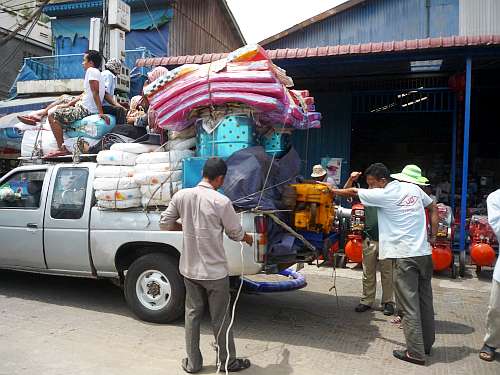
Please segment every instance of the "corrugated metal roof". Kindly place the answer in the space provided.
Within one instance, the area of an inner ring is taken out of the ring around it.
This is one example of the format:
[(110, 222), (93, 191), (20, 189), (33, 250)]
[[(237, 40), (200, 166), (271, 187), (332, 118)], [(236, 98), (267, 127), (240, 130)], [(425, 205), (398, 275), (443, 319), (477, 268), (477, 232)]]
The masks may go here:
[(340, 13), (357, 5), (365, 2), (367, 0), (349, 0), (339, 4), (339, 5), (319, 14), (299, 23), (287, 29), (267, 38), (259, 43), (264, 46), (274, 41), (282, 38), (290, 34), (303, 29), (308, 26)]
[[(421, 39), (386, 42), (331, 46), (308, 48), (278, 49), (267, 51), (269, 58), (274, 60), (287, 59), (294, 59), (333, 56), (339, 56), (373, 54), (408, 52), (420, 50), (429, 50), (433, 49), (500, 45), (500, 35), (489, 35), (485, 36), (458, 36), (434, 38)], [(136, 66), (140, 67), (147, 66), (162, 66), (180, 65), (191, 63), (199, 64), (212, 62), (226, 57), (228, 53), (212, 53), (210, 54), (184, 56), (173, 56), (156, 58), (140, 59), (136, 61)]]

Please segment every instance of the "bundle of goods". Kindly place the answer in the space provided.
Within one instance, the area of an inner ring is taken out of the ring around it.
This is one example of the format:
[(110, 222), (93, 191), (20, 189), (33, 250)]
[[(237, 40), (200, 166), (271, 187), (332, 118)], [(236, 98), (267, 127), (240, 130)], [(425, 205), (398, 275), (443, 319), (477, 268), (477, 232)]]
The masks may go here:
[[(157, 114), (158, 126), (169, 130), (180, 131), (191, 125), (198, 119), (209, 121), (214, 117), (213, 112), (231, 105), (233, 110), (225, 115), (235, 115), (242, 111), (249, 112), (257, 125), (265, 127), (275, 126), (301, 129), (316, 128), (320, 127), (321, 114), (315, 111), (314, 100), (307, 90), (288, 90), (294, 83), (283, 70), (274, 65), (267, 55), (264, 49), (257, 45), (249, 45), (230, 53), (227, 58), (204, 65), (188, 64), (175, 69), (158, 78), (144, 89), (151, 105)], [(209, 109), (210, 116), (206, 116), (203, 111)]]
[(155, 146), (145, 145), (130, 143), (113, 145), (111, 150), (102, 151), (98, 153), (97, 158), (98, 167), (96, 168), (94, 181), (93, 185), (98, 207), (110, 209), (123, 209), (141, 206), (141, 194), (139, 186), (134, 179), (134, 165), (139, 153), (152, 151), (152, 147), (158, 148)]
[[(134, 173), (134, 181), (140, 187), (141, 199), (141, 203), (143, 207), (168, 206), (173, 194), (182, 188), (181, 182), (182, 180), (182, 160), (189, 157), (193, 156), (194, 152), (188, 148), (183, 150), (175, 149), (165, 152), (157, 152), (143, 153), (137, 157)], [(177, 141), (182, 139), (170, 140), (170, 142)]]
[[(97, 115), (92, 115), (73, 123), (64, 134), (64, 145), (70, 152), (74, 151), (78, 139), (82, 138), (88, 149), (95, 146), (101, 138), (112, 130), (116, 124), (115, 116), (107, 115), (109, 120), (109, 124), (103, 119)], [(45, 155), (58, 151), (57, 143), (47, 120), (37, 127), (31, 126), (29, 130), (25, 130), (23, 136), (21, 146), (21, 156), (28, 157), (35, 156), (36, 154)]]

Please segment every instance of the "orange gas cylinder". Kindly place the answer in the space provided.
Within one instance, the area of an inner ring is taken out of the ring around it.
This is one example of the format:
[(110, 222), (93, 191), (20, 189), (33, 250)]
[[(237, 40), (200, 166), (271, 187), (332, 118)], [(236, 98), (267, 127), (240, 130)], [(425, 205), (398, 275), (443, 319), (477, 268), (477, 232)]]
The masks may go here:
[(362, 239), (354, 238), (353, 238), (349, 240), (345, 246), (345, 253), (348, 258), (351, 262), (357, 263), (361, 263), (362, 261), (362, 249), (363, 251)]
[(442, 271), (450, 267), (453, 260), (453, 255), (452, 251), (450, 247), (446, 245), (435, 245), (432, 249), (433, 270), (438, 271)]
[(470, 251), (470, 255), (473, 263), (478, 266), (493, 266), (496, 257), (495, 252), (489, 244), (485, 243), (476, 243), (471, 246)]

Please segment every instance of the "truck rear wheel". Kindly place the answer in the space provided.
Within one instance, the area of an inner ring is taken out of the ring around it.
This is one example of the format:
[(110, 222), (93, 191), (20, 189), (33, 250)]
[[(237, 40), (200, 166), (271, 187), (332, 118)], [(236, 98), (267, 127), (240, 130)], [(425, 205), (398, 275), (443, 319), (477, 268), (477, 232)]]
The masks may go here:
[(185, 290), (183, 280), (178, 269), (178, 261), (174, 258), (165, 254), (154, 253), (145, 255), (135, 260), (131, 265), (126, 273), (124, 289), (126, 300), (133, 313), (141, 319), (145, 321), (156, 323), (168, 323), (176, 320), (180, 318), (184, 311)]

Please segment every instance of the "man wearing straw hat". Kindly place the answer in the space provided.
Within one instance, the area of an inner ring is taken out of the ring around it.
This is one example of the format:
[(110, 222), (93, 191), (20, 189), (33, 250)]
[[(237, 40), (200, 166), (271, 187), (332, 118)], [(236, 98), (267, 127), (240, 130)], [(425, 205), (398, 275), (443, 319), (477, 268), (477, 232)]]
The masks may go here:
[[(433, 269), (431, 244), (435, 243), (438, 221), (437, 208), (435, 202), (417, 185), (426, 185), (428, 180), (422, 176), (420, 168), (415, 165), (407, 165), (401, 173), (390, 175), (388, 169), (382, 164), (376, 163), (377, 188), (369, 189), (350, 188), (346, 189), (333, 189), (334, 193), (344, 197), (358, 197), (365, 206), (377, 207), (379, 230), (379, 259), (394, 259), (394, 284), (397, 302), (403, 311), (403, 329), (406, 341), (406, 350), (393, 350), (393, 355), (401, 360), (420, 365), (425, 365), (425, 354), (429, 355), (435, 339), (435, 324), (431, 281)], [(429, 211), (431, 222), (431, 234), (428, 239), (425, 208)], [(391, 176), (395, 181), (390, 181)]]
[(316, 181), (319, 182), (324, 182), (326, 178), (327, 174), (327, 172), (320, 163), (319, 165), (314, 165), (313, 168), (311, 175), (311, 178)]

